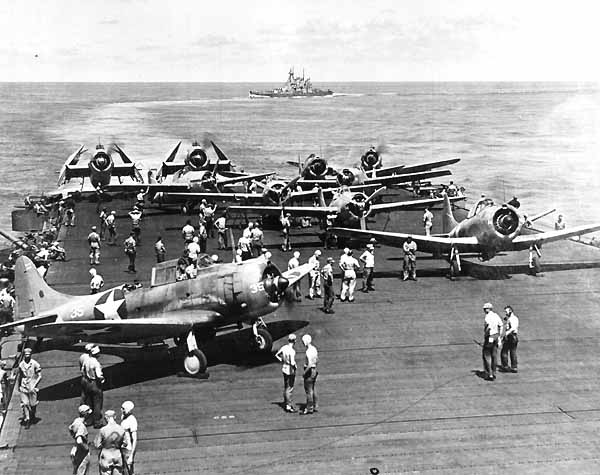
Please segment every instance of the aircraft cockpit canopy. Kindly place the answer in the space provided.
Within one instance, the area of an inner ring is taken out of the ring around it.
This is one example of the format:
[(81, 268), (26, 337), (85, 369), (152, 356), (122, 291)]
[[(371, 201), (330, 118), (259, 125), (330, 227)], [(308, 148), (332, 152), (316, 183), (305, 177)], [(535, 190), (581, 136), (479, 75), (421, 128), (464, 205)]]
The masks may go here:
[(489, 198), (483, 197), (477, 201), (470, 210), (466, 218), (470, 218), (481, 212), (484, 209), (491, 206), (494, 206), (494, 201)]

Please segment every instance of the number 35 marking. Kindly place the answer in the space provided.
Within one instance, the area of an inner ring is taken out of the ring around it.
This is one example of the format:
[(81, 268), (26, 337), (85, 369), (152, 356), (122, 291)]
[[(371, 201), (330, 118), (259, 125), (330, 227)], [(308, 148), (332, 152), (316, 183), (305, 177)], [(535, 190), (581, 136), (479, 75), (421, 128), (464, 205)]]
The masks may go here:
[(258, 282), (260, 283), (250, 285), (250, 289), (251, 293), (256, 293), (265, 291), (264, 286), (265, 285), (261, 282)]

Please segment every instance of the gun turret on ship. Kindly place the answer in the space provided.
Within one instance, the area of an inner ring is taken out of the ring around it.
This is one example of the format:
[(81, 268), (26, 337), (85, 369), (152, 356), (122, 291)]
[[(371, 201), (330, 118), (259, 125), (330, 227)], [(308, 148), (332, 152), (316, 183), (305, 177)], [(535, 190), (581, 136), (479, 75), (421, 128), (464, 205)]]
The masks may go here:
[(304, 70), (302, 76), (295, 76), (293, 68), (291, 68), (288, 73), (288, 78), (286, 82), (282, 87), (263, 91), (249, 91), (250, 98), (275, 97), (301, 97), (328, 96), (334, 93), (329, 89), (325, 90), (314, 88), (310, 79), (304, 77)]

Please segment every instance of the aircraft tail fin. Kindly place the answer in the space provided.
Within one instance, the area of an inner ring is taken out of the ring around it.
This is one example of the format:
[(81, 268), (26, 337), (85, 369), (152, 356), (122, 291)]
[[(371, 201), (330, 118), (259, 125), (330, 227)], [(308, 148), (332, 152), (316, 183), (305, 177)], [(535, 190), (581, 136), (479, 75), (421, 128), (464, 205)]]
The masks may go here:
[(445, 192), (444, 195), (442, 223), (442, 230), (443, 234), (446, 234), (456, 227), (458, 223), (454, 217), (452, 209), (450, 200), (447, 194)]
[(17, 259), (15, 266), (15, 288), (16, 296), (15, 321), (36, 316), (70, 300), (72, 296), (60, 293), (51, 288), (40, 275), (32, 261), (24, 255)]

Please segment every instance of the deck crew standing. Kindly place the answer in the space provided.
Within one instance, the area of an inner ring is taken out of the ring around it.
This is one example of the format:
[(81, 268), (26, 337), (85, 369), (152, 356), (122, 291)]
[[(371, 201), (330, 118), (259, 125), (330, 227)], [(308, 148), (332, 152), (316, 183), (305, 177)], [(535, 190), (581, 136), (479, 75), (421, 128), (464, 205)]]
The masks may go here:
[(429, 208), (425, 208), (423, 219), (424, 227), (426, 236), (430, 236), (431, 235), (431, 231), (433, 224), (433, 220), (434, 216), (432, 212), (431, 212)]
[(182, 231), (182, 236), (186, 244), (191, 243), (195, 234), (195, 228), (191, 225), (191, 220), (187, 220), (185, 225), (183, 226)]
[(367, 244), (366, 249), (363, 253), (359, 258), (364, 264), (362, 290), (363, 292), (374, 291), (375, 289), (373, 285), (375, 256), (374, 258), (374, 244)]
[(98, 360), (98, 355), (100, 354), (100, 350), (98, 346), (94, 346), (91, 351), (89, 356), (84, 362), (82, 370), (84, 378), (85, 397), (93, 412), (91, 417), (94, 428), (100, 428), (103, 424), (102, 418), (103, 398), (102, 384), (104, 383), (104, 378), (101, 364)]
[(92, 267), (89, 271), (89, 272), (91, 276), (90, 285), (90, 292), (91, 294), (95, 294), (99, 292), (102, 288), (104, 285), (104, 281), (101, 275), (97, 273), (96, 269)]
[(133, 414), (134, 404), (132, 401), (124, 401), (121, 407), (121, 426), (124, 430), (123, 458), (125, 463), (127, 466), (127, 475), (134, 475), (134, 459), (137, 447), (137, 442), (138, 438), (137, 434), (138, 428), (138, 423), (136, 418)]
[[(517, 350), (518, 340), (519, 318), (515, 315), (511, 305), (505, 306), (506, 324), (506, 331), (503, 344), (501, 351), (501, 366), (504, 371), (518, 372), (518, 367)], [(509, 356), (510, 358), (510, 367), (509, 364)]]
[(122, 450), (124, 443), (125, 431), (115, 420), (115, 411), (111, 410), (107, 410), (104, 414), (107, 422), (105, 426), (101, 428), (95, 440), (95, 446), (100, 449), (99, 460), (99, 471), (100, 475), (119, 475), (123, 474), (123, 454)]
[(292, 250), (290, 238), (291, 222), (290, 220), (291, 214), (286, 212), (285, 216), (282, 210), (280, 220), (282, 227), (282, 237), (283, 235), (282, 250), (285, 251), (290, 251)]
[(256, 222), (251, 232), (251, 239), (252, 253), (254, 257), (260, 256), (263, 246), (263, 239), (264, 235), (257, 222)]
[(156, 263), (160, 263), (165, 261), (166, 253), (166, 248), (162, 240), (162, 236), (158, 236), (154, 246), (156, 258)]
[(106, 221), (106, 225), (109, 235), (108, 240), (108, 244), (114, 246), (116, 243), (116, 239), (117, 235), (116, 230), (116, 225), (115, 221), (116, 217), (116, 211), (112, 210), (110, 214), (106, 218), (105, 223)]
[[(300, 265), (299, 256), (300, 258), (300, 251), (294, 251), (293, 256), (288, 262), (287, 270), (292, 270)], [(300, 280), (293, 284), (291, 292), (293, 297), (295, 301), (301, 301), (301, 293)]]
[(333, 287), (333, 269), (334, 257), (327, 257), (327, 264), (323, 267), (321, 271), (323, 280), (324, 300), (322, 309), (324, 313), (332, 314), (335, 313), (332, 307), (335, 299), (335, 295)]
[(92, 226), (91, 231), (88, 235), (87, 239), (89, 244), (89, 249), (90, 249), (89, 253), (90, 265), (96, 265), (100, 264), (99, 257), (100, 259), (100, 240), (101, 242), (100, 235), (95, 231), (97, 230), (96, 226)]
[(308, 298), (312, 300), (315, 295), (319, 298), (321, 297), (321, 290), (320, 267), (320, 261), (321, 251), (317, 249), (314, 253), (309, 259), (307, 263), (312, 265), (312, 269), (309, 274), (309, 293)]
[(129, 260), (128, 268), (128, 272), (132, 273), (136, 272), (135, 266), (136, 254), (136, 242), (134, 232), (132, 231), (129, 236), (124, 242), (124, 251), (127, 256)]
[(197, 236), (193, 239), (198, 241), (199, 248), (201, 253), (206, 253), (208, 233), (207, 227), (204, 220), (200, 220), (199, 222)]
[(108, 216), (108, 212), (106, 207), (103, 207), (99, 214), (99, 221), (100, 231), (99, 233), (101, 241), (102, 240), (106, 239), (105, 238), (107, 228), (106, 223), (106, 219)]
[(483, 305), (483, 310), (485, 315), (484, 322), (484, 338), (482, 348), (482, 356), (485, 375), (485, 379), (492, 381), (496, 379), (496, 372), (498, 353), (498, 347), (500, 332), (503, 325), (503, 321), (493, 310), (492, 304), (488, 302)]
[(36, 413), (38, 402), (38, 385), (42, 377), (41, 371), (41, 367), (37, 361), (32, 358), (32, 351), (30, 347), (23, 350), (23, 358), (18, 366), (19, 388), (21, 404), (23, 412), (23, 424), (27, 430), (32, 423), (37, 423)]
[(317, 368), (318, 358), (318, 353), (316, 348), (312, 343), (312, 338), (308, 333), (302, 337), (302, 341), (306, 349), (304, 369), (303, 377), (304, 381), (304, 387), (306, 395), (306, 405), (303, 411), (299, 413), (304, 415), (311, 414), (318, 411), (317, 402), (317, 395), (315, 389), (315, 385), (318, 374)]
[(358, 261), (353, 256), (353, 250), (345, 248), (345, 253), (340, 257), (339, 266), (342, 271), (342, 287), (340, 295), (340, 300), (343, 301), (354, 302), (354, 292), (356, 284), (356, 272), (360, 267)]
[(214, 238), (214, 216), (217, 208), (217, 204), (211, 204), (206, 206), (203, 211), (204, 219), (204, 223), (206, 227), (208, 234), (210, 238)]
[(134, 205), (133, 210), (128, 213), (131, 219), (132, 225), (132, 231), (134, 234), (135, 240), (137, 245), (141, 245), (141, 226), (142, 212), (140, 208), (136, 205)]
[(88, 473), (90, 462), (90, 453), (88, 441), (88, 431), (85, 422), (86, 417), (88, 417), (91, 412), (89, 405), (81, 404), (78, 409), (78, 417), (75, 418), (69, 427), (69, 431), (76, 444), (71, 448), (70, 456), (73, 468), (73, 475), (87, 475)]
[(293, 404), (293, 391), (297, 365), (296, 366), (295, 355), (296, 353), (294, 347), (296, 340), (296, 335), (291, 333), (288, 337), (288, 343), (282, 346), (276, 354), (276, 358), (282, 363), (282, 371), (284, 383), (284, 390), (283, 392), (285, 411), (290, 413), (297, 412)]
[(223, 215), (215, 220), (214, 226), (217, 230), (218, 248), (219, 250), (223, 250), (227, 248), (227, 234), (226, 219), (225, 215)]
[(409, 235), (403, 245), (404, 256), (403, 279), (405, 281), (409, 279), (416, 281), (416, 257), (417, 245)]

